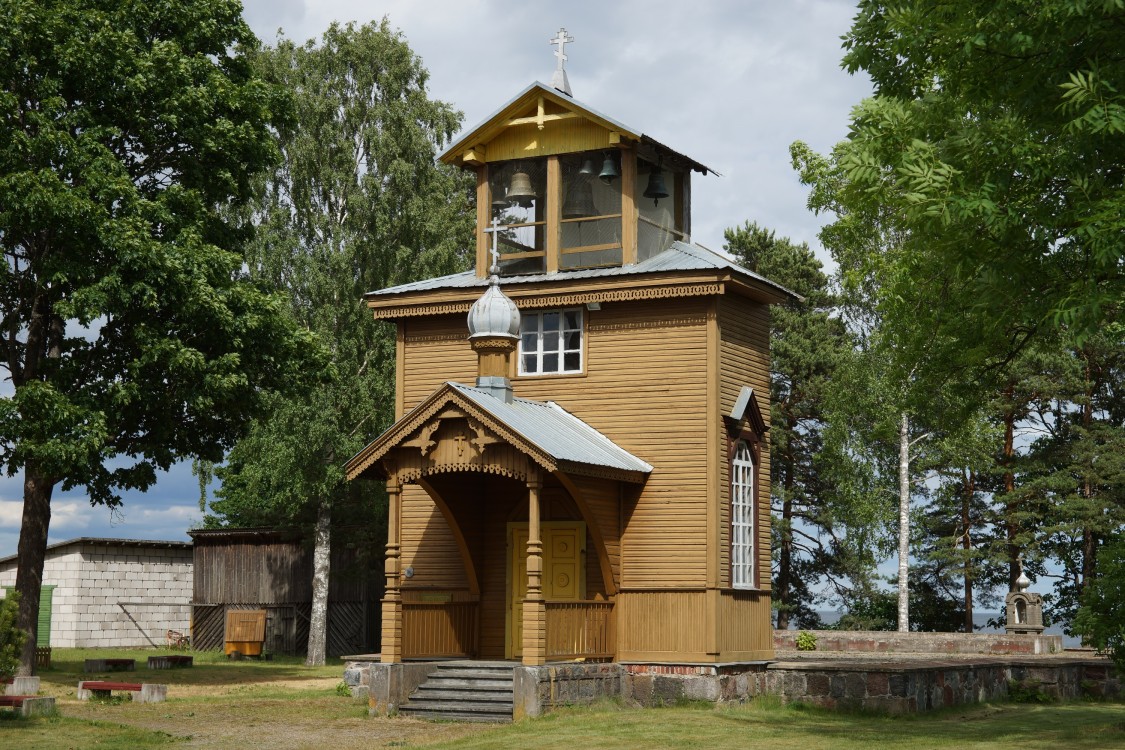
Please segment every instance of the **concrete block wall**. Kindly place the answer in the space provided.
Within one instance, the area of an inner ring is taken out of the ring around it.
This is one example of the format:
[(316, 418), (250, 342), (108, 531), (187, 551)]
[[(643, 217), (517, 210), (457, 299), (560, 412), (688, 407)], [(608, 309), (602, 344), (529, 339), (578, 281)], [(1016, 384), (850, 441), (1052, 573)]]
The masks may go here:
[[(52, 613), (51, 643), (52, 647), (164, 647), (166, 630), (189, 631), (191, 613), (193, 554), (190, 547), (166, 547), (119, 544), (81, 543), (49, 551), (44, 567), (44, 584), (55, 585)], [(0, 568), (0, 586), (15, 584), (15, 562)]]

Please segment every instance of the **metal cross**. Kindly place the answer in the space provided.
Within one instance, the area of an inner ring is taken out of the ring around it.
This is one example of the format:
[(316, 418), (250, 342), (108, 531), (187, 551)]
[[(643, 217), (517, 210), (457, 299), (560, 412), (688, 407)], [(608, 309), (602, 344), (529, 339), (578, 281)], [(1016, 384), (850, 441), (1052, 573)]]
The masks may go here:
[(498, 273), (499, 265), (498, 236), (500, 230), (498, 217), (494, 216), (491, 221), (491, 227), (484, 229), (483, 232), (492, 234), (492, 246), (489, 253), (492, 257), (492, 267), (490, 273), (494, 267)]
[(558, 46), (558, 50), (553, 54), (558, 58), (557, 69), (561, 72), (564, 68), (564, 63), (568, 58), (565, 52), (565, 44), (575, 42), (574, 38), (568, 35), (565, 28), (561, 28), (557, 37), (549, 40), (549, 44)]

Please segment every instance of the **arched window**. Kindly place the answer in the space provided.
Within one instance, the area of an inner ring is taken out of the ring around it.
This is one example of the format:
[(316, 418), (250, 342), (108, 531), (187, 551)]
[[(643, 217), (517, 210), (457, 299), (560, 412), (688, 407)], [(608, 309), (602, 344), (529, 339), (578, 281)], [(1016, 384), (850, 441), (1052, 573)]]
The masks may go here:
[(736, 588), (758, 588), (754, 573), (756, 556), (754, 532), (755, 501), (754, 494), (755, 465), (751, 448), (745, 440), (738, 440), (731, 462), (731, 585)]

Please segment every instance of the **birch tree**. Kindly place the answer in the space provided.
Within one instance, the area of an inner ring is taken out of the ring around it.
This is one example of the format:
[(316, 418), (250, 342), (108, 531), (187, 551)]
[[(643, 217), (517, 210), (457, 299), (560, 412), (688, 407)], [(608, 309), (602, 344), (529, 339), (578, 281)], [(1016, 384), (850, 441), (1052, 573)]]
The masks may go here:
[(227, 465), (216, 470), (223, 484), (212, 507), (228, 523), (263, 523), (302, 526), (314, 538), (313, 599), (307, 660), (310, 665), (324, 664), (330, 552), (334, 527), (362, 525), (359, 519), (372, 519), (381, 489), (345, 481), (342, 463), (387, 426), (393, 416), (394, 331), (374, 321), (360, 299), (363, 293), (393, 284), (463, 269), (466, 264), (473, 219), (466, 176), (435, 163), (436, 153), (460, 126), (460, 112), (426, 95), (427, 72), (404, 38), (384, 21), (380, 24), (334, 24), (318, 39), (299, 45), (284, 39), (255, 58), (260, 74), (292, 94), (291, 119), (276, 131), (282, 161), (263, 183), (251, 220), (259, 227), (250, 262), (251, 276), (287, 295), (292, 318), (317, 335), (331, 351), (336, 377), (295, 398), (275, 399), (271, 411), (231, 453)]

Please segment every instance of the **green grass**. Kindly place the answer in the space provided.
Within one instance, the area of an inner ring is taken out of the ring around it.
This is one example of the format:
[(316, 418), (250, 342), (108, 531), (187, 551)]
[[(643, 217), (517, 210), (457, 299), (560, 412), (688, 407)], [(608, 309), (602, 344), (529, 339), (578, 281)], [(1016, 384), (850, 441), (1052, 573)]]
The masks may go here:
[(1034, 750), (1125, 748), (1125, 703), (1067, 703), (1044, 706), (1001, 704), (901, 717), (890, 717), (837, 712), (800, 706), (780, 706), (774, 701), (758, 701), (740, 707), (684, 707), (638, 710), (602, 706), (592, 709), (569, 709), (479, 735), (431, 746), (458, 750), (474, 748), (505, 749), (572, 750), (578, 748), (651, 749), (712, 748), (716, 747), (809, 750), (844, 750), (956, 748), (1006, 748)]

